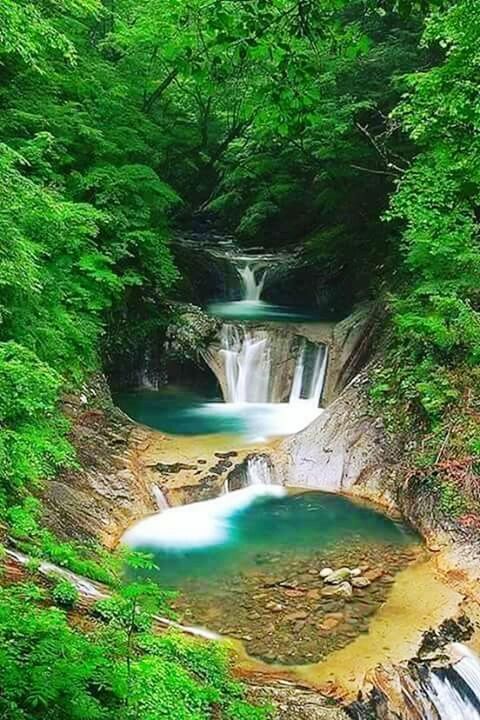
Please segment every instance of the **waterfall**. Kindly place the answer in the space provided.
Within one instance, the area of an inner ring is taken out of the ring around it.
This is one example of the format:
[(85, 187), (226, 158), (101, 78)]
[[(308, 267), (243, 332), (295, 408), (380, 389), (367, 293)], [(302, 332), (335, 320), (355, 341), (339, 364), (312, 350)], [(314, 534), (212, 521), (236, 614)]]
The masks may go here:
[(233, 403), (261, 403), (268, 402), (269, 398), (270, 373), (271, 365), (270, 350), (267, 333), (263, 331), (244, 330), (230, 324), (223, 324), (221, 332), (221, 352), (224, 358), (226, 381), (226, 401)]
[(266, 456), (262, 455), (252, 456), (247, 459), (246, 471), (247, 475), (247, 483), (249, 486), (258, 485), (271, 485), (273, 481), (272, 473), (273, 469), (271, 464)]
[(267, 272), (264, 271), (259, 281), (256, 280), (255, 267), (251, 267), (251, 264), (247, 264), (243, 267), (236, 267), (243, 283), (243, 301), (256, 302), (260, 301), (261, 295), (264, 285)]
[(221, 545), (229, 541), (232, 535), (232, 519), (237, 513), (246, 509), (253, 503), (282, 497), (287, 493), (284, 487), (273, 485), (255, 485), (231, 492), (213, 499), (171, 508), (163, 512), (148, 516), (131, 526), (122, 537), (122, 543), (136, 549), (165, 549), (183, 551), (196, 548)]
[(351, 709), (358, 720), (368, 717), (382, 717), (401, 717), (407, 720), (480, 720), (480, 660), (465, 644), (453, 643), (444, 650), (451, 660), (447, 667), (433, 667), (421, 664), (408, 666), (402, 665), (387, 667), (378, 666), (374, 669), (371, 680), (376, 690), (368, 703), (353, 703)]
[(292, 404), (301, 401), (306, 401), (318, 408), (321, 399), (324, 386), (328, 359), (328, 349), (326, 345), (315, 345), (304, 340), (300, 351), (298, 355), (293, 379), (289, 402)]
[(480, 659), (466, 647), (457, 643), (452, 646), (454, 652), (460, 659), (446, 669), (432, 670), (424, 685), (424, 690), (436, 712), (430, 714), (429, 720), (480, 720)]
[(151, 488), (152, 495), (156, 503), (158, 511), (166, 510), (170, 507), (167, 500), (165, 495), (161, 489), (158, 485), (154, 484)]
[(220, 351), (216, 365), (224, 371), (224, 382), (222, 386), (226, 403), (273, 403), (288, 396), (290, 405), (301, 405), (304, 409), (307, 402), (310, 408), (318, 408), (323, 393), (328, 359), (328, 350), (326, 345), (313, 343), (304, 339), (297, 355), (292, 380), (288, 368), (292, 362), (295, 345), (290, 339), (263, 328), (258, 328), (224, 323), (220, 335)]

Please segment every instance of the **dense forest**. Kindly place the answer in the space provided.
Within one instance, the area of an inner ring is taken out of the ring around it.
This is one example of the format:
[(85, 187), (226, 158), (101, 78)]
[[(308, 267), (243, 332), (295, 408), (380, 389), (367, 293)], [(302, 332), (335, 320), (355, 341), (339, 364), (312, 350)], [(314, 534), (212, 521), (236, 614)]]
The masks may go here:
[[(125, 559), (95, 548), (60, 541), (42, 525), (41, 488), (63, 467), (77, 464), (60, 401), (64, 393), (78, 393), (90, 375), (173, 320), (176, 302), (188, 293), (190, 278), (176, 261), (172, 238), (184, 228), (203, 222), (249, 247), (259, 243), (273, 251), (294, 247), (317, 276), (340, 276), (358, 300), (375, 300), (382, 318), (378, 357), (371, 378), (371, 396), (395, 433), (413, 429), (423, 439), (418, 472), (426, 478), (439, 455), (471, 459), (479, 456), (478, 406), (480, 346), (480, 155), (477, 69), (480, 65), (480, 6), (470, 0), (146, 0), (3, 0), (0, 7), (0, 526), (5, 546), (11, 538), (32, 556), (27, 579), (0, 589), (0, 717), (14, 720), (47, 719), (141, 718), (250, 720), (269, 717), (269, 708), (248, 704), (242, 686), (231, 678), (229, 656), (218, 647), (153, 633), (154, 613), (170, 614), (168, 596), (149, 583), (124, 584), (120, 568)], [(37, 582), (36, 570), (43, 558), (111, 585), (113, 593), (86, 622), (71, 614), (76, 591), (64, 580), (47, 589)], [(441, 478), (441, 501), (450, 512), (465, 512), (464, 501), (453, 496), (448, 466)], [(127, 560), (136, 568), (149, 563), (141, 554)]]

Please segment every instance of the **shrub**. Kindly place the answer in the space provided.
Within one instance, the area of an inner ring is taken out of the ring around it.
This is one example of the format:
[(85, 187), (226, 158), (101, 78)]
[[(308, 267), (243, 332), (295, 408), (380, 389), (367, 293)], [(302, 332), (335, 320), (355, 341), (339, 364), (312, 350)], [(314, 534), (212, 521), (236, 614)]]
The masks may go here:
[(52, 595), (54, 602), (58, 605), (68, 608), (72, 608), (77, 603), (80, 596), (78, 590), (72, 582), (65, 578), (61, 578), (56, 583), (52, 591)]

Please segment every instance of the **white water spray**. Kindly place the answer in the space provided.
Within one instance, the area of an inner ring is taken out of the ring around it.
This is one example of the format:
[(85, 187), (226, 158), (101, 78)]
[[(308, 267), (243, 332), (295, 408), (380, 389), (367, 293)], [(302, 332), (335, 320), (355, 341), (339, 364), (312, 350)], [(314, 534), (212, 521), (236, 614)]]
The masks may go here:
[(130, 528), (123, 536), (122, 542), (133, 548), (155, 548), (180, 551), (223, 544), (229, 540), (232, 524), (231, 519), (238, 512), (245, 509), (257, 500), (283, 496), (286, 492), (282, 486), (256, 484), (221, 496), (215, 499), (169, 509), (141, 520)]

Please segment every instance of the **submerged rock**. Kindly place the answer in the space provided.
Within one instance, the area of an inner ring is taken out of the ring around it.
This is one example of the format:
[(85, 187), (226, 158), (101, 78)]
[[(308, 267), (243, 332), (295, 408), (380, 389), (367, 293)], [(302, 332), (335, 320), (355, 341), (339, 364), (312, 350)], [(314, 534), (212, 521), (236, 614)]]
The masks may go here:
[(354, 588), (365, 588), (371, 585), (371, 581), (369, 580), (365, 577), (354, 577), (351, 579), (351, 583)]
[(323, 568), (320, 572), (320, 577), (324, 579), (326, 578), (333, 573), (333, 569), (331, 568)]
[(333, 597), (348, 598), (352, 596), (353, 592), (352, 587), (350, 583), (345, 581), (337, 585), (331, 585), (324, 587), (321, 591), (321, 595), (324, 597)]
[(339, 584), (347, 580), (351, 577), (351, 570), (347, 567), (343, 567), (329, 574), (325, 578), (325, 583), (334, 585)]
[(297, 687), (290, 683), (282, 682), (277, 685), (263, 684), (250, 685), (249, 692), (249, 697), (258, 702), (265, 702), (274, 704), (272, 720), (348, 720), (348, 717), (340, 707), (336, 707), (334, 701), (313, 690)]

